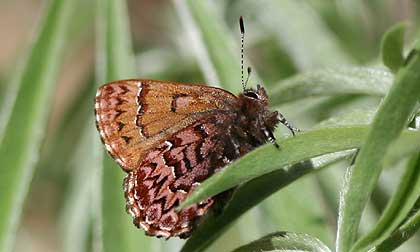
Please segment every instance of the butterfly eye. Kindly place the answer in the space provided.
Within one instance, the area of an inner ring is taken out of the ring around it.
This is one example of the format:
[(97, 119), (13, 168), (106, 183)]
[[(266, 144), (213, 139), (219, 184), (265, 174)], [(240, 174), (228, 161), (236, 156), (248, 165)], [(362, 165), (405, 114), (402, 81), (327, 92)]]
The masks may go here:
[(258, 99), (257, 100), (261, 98), (254, 92), (252, 91), (248, 91), (243, 94), (246, 96), (254, 99)]

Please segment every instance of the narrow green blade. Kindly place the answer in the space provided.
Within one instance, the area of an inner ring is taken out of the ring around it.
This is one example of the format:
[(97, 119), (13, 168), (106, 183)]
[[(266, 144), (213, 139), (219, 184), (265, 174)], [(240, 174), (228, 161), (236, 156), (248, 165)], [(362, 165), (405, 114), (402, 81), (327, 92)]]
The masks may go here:
[(16, 81), (12, 83), (12, 90), (8, 95), (1, 113), (0, 140), (0, 197), (2, 204), (0, 211), (0, 251), (10, 251), (13, 246), (17, 227), (25, 198), (32, 176), (34, 166), (38, 159), (40, 144), (44, 136), (47, 119), (51, 101), (50, 97), (54, 90), (55, 85), (64, 47), (65, 35), (69, 26), (70, 16), (73, 5), (72, 1), (61, 0), (49, 1), (45, 16), (37, 35), (20, 72), (16, 74)]

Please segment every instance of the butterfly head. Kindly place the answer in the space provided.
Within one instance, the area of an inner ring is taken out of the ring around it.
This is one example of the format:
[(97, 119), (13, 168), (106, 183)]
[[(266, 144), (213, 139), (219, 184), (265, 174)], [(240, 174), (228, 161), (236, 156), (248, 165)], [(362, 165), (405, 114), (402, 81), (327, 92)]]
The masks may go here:
[(261, 85), (257, 85), (257, 89), (245, 89), (243, 93), (244, 98), (249, 100), (252, 103), (258, 103), (262, 104), (266, 106), (268, 105), (268, 97), (265, 90)]
[(243, 114), (247, 119), (248, 128), (254, 128), (254, 135), (260, 135), (260, 139), (265, 141), (266, 140), (272, 141), (274, 138), (272, 133), (279, 121), (277, 111), (270, 111), (269, 108), (268, 96), (265, 90), (262, 86), (258, 85), (256, 89), (247, 89), (238, 97), (241, 102), (241, 110)]

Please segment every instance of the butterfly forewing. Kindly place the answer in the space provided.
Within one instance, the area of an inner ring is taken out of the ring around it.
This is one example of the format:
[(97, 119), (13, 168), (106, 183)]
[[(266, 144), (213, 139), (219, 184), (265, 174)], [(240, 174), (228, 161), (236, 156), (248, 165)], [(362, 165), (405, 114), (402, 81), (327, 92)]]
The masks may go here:
[(226, 110), (228, 104), (234, 102), (236, 97), (229, 93), (220, 89), (195, 85), (190, 85), (177, 83), (148, 80), (141, 80), (141, 90), (138, 97), (139, 111), (137, 117), (137, 125), (141, 129), (141, 133), (146, 137), (150, 137), (165, 131), (172, 127), (179, 129), (185, 127), (203, 116), (207, 113), (216, 110)]
[(231, 103), (235, 102), (235, 96), (226, 91), (216, 88), (160, 81), (134, 79), (136, 80), (125, 80), (114, 82), (101, 86), (98, 91), (95, 102), (96, 123), (102, 139), (109, 153), (124, 170), (128, 171), (134, 169), (139, 165), (146, 153), (162, 143), (168, 137), (210, 113), (222, 110), (228, 110)]

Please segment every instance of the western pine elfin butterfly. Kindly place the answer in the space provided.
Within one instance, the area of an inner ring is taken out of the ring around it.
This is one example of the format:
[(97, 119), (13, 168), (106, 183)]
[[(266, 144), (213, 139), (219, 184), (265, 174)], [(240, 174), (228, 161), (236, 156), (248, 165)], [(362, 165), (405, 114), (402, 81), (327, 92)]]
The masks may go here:
[(115, 81), (101, 86), (98, 90), (95, 101), (96, 124), (101, 138), (108, 152), (127, 174), (123, 184), (127, 212), (132, 216), (135, 225), (144, 229), (147, 235), (169, 238), (175, 236), (185, 238), (189, 236), (194, 228), (198, 219), (219, 201), (223, 203), (223, 193), (177, 212), (175, 209), (201, 182), (233, 161), (266, 142), (271, 142), (277, 146), (273, 132), (279, 122), (289, 128), (293, 134), (295, 130), (279, 112), (268, 110), (268, 98), (264, 88), (258, 85), (256, 89), (245, 89), (251, 71), (248, 67), (248, 79), (244, 82), (243, 74), (243, 58), (244, 24), (241, 16), (240, 20), (241, 42), (241, 70), (243, 93), (236, 96), (227, 91), (217, 88), (198, 85), (142, 79), (134, 79)]

